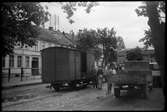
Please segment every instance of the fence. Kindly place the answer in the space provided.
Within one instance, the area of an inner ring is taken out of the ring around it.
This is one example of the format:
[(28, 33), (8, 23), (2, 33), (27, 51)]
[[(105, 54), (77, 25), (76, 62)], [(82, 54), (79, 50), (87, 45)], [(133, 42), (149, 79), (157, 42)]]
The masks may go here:
[(40, 71), (40, 69), (38, 68), (2, 68), (2, 77), (3, 81), (11, 82), (9, 81), (14, 80), (18, 80), (22, 81), (27, 80), (31, 78), (35, 79), (37, 75), (38, 76), (41, 76)]

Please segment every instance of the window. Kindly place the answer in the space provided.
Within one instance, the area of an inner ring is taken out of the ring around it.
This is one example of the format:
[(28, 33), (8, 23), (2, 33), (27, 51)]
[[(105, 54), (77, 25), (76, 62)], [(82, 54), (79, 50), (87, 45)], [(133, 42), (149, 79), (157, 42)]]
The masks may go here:
[(26, 67), (29, 68), (29, 60), (30, 60), (29, 56), (26, 56), (25, 60), (26, 62)]
[(5, 56), (3, 56), (2, 59), (2, 67), (5, 67)]
[(18, 56), (17, 65), (17, 67), (22, 67), (22, 56)]
[(15, 56), (11, 55), (9, 57), (9, 67), (14, 67), (14, 57)]
[(35, 47), (35, 51), (38, 51), (38, 43), (36, 43)]

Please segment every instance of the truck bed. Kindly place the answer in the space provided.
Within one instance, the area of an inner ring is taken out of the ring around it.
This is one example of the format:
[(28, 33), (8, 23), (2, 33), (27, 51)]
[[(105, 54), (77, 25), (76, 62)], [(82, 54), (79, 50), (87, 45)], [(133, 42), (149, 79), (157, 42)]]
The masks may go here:
[(144, 84), (149, 80), (151, 80), (150, 75), (151, 77), (151, 71), (130, 71), (126, 72), (123, 72), (115, 74), (117, 75), (109, 76), (109, 79), (111, 83), (120, 84)]

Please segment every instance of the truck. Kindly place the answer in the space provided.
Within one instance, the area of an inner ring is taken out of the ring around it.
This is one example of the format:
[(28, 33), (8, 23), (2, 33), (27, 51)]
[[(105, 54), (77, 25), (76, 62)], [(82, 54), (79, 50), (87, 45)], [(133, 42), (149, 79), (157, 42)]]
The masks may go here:
[(73, 48), (55, 47), (48, 47), (50, 48), (43, 49), (41, 53), (42, 55), (42, 82), (45, 83), (50, 83), (50, 84), (57, 92), (62, 87), (66, 87), (71, 86), (69, 87), (75, 88), (88, 85), (91, 78), (92, 76), (93, 78), (93, 74), (90, 74), (91, 72), (94, 68), (94, 58), (93, 51), (83, 51)]
[(125, 64), (125, 70), (123, 71), (119, 71), (117, 74), (110, 77), (110, 82), (114, 84), (114, 96), (117, 98), (121, 96), (121, 91), (133, 92), (140, 93), (144, 98), (148, 98), (147, 97), (149, 93), (149, 86), (151, 82), (152, 84), (152, 74), (149, 66), (149, 62), (145, 61), (127, 61), (123, 64)]

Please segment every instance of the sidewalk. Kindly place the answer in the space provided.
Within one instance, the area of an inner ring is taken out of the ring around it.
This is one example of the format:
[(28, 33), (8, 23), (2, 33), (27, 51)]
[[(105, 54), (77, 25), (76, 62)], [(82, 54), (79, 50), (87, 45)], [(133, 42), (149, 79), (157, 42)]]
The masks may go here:
[(7, 79), (2, 79), (2, 87), (3, 89), (7, 89), (17, 87), (26, 86), (30, 85), (41, 84), (42, 83), (41, 76), (32, 76), (34, 77), (30, 77), (27, 79), (28, 78), (23, 78), (22, 82), (21, 80), (20, 82), (20, 78), (15, 79), (17, 78), (13, 79), (11, 79), (8, 83)]

